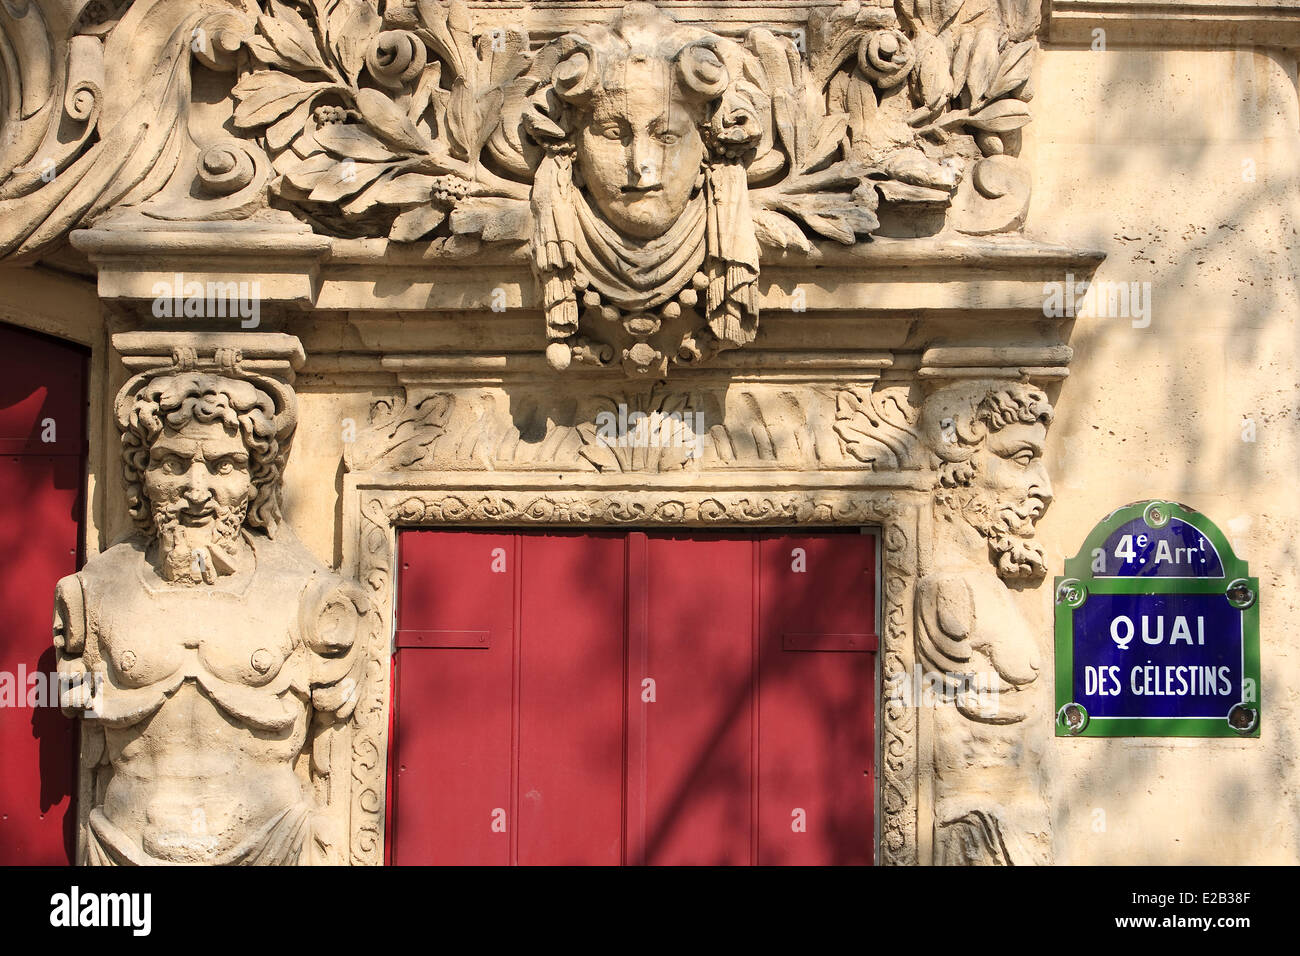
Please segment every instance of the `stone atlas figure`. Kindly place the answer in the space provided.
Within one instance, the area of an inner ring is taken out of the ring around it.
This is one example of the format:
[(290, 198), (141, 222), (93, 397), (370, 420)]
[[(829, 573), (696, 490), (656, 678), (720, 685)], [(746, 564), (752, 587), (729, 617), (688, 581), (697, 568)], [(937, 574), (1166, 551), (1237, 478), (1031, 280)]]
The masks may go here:
[(966, 864), (1045, 863), (1048, 854), (1046, 806), (1040, 791), (1042, 750), (1022, 729), (1027, 720), (1047, 720), (1037, 696), (1026, 692), (1039, 676), (1041, 665), (1035, 636), (1012, 602), (1008, 589), (1041, 579), (1046, 570), (1043, 552), (1033, 538), (1035, 525), (1054, 497), (1042, 456), (1054, 410), (1044, 392), (1023, 382), (965, 382), (935, 391), (927, 402), (920, 426), (938, 474), (935, 493), (936, 549), (931, 569), (917, 584), (916, 647), (921, 664), (940, 685), (944, 705), (935, 708), (935, 862)]
[(83, 715), (91, 728), (83, 765), (96, 774), (83, 862), (99, 866), (165, 863), (290, 864), (309, 862), (317, 833), (312, 792), (297, 767), (316, 720), (346, 719), (356, 704), (362, 660), (359, 635), (368, 606), (364, 593), (317, 562), (281, 521), (281, 479), (296, 422), (294, 393), (280, 381), (240, 369), (237, 353), (218, 351), (214, 370), (196, 368), (194, 354), (178, 354), (170, 366), (133, 377), (117, 398), (129, 508), (137, 531), (59, 583), (56, 596), (55, 640), (60, 672), (70, 686), (62, 697), (65, 713)]

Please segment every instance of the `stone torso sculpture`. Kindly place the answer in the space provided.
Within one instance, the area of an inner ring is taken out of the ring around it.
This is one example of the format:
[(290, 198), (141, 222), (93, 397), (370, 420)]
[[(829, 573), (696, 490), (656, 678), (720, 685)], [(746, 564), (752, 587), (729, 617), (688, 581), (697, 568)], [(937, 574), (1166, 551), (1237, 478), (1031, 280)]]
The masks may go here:
[(357, 633), (368, 606), (360, 590), (317, 563), (279, 522), (279, 480), (293, 427), (290, 391), (269, 382), (191, 372), (150, 377), (137, 391), (130, 383), (118, 403), (136, 519), (148, 518), (148, 530), (90, 560), (84, 570), (60, 582), (56, 597), (56, 639), (60, 670), (76, 683), (64, 699), (65, 709), (90, 720), (104, 773), (88, 821), (86, 863), (97, 864), (193, 863), (222, 864), (289, 864), (307, 862), (313, 828), (313, 797), (297, 767), (315, 717), (346, 717), (357, 698)]
[(922, 426), (938, 470), (936, 551), (929, 571), (918, 581), (916, 642), (919, 659), (939, 691), (939, 705), (934, 709), (935, 859), (938, 863), (973, 864), (1043, 863), (1048, 858), (1046, 806), (1039, 789), (1042, 748), (1027, 729), (1044, 716), (1034, 694), (1024, 693), (1038, 678), (1041, 664), (1034, 636), (1013, 603), (1008, 588), (1040, 579), (1046, 569), (1042, 551), (1032, 539), (1035, 523), (1054, 498), (1042, 457), (1053, 409), (1042, 391), (1021, 383), (974, 382), (941, 389), (929, 398)]

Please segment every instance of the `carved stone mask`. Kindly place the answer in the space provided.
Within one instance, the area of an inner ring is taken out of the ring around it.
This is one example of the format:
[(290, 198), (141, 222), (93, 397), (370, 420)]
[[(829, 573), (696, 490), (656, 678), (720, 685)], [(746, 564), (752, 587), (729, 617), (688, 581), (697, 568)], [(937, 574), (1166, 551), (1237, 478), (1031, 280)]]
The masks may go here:
[[(661, 237), (681, 215), (700, 184), (705, 148), (697, 123), (698, 107), (675, 76), (681, 67), (660, 57), (637, 54), (611, 62), (600, 88), (581, 115), (576, 140), (577, 167), (598, 209), (612, 226), (629, 237), (645, 240)], [(721, 62), (714, 58), (717, 69), (722, 70)]]
[(149, 461), (144, 473), (144, 491), (150, 502), (157, 523), (160, 516), (188, 529), (216, 529), (223, 518), (236, 514), (242, 518), (253, 492), (248, 451), (237, 429), (228, 427), (219, 421), (200, 422), (191, 418), (178, 429), (167, 427), (150, 448)]
[(999, 575), (1006, 579), (1038, 577), (1046, 571), (1042, 551), (1032, 540), (1036, 523), (1054, 498), (1042, 456), (1053, 411), (1043, 392), (1019, 384), (991, 389), (980, 386), (937, 398), (926, 410), (926, 428), (929, 442), (940, 464), (939, 503), (956, 512), (987, 540)]

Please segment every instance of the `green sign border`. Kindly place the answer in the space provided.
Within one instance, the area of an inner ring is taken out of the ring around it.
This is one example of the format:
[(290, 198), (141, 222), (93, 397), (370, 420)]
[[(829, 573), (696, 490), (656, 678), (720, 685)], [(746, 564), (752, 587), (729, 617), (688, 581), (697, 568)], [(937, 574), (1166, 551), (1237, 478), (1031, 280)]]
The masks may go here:
[[(1258, 579), (1249, 576), (1247, 563), (1236, 556), (1227, 539), (1207, 516), (1175, 502), (1153, 499), (1130, 504), (1111, 513), (1093, 529), (1075, 556), (1065, 561), (1064, 575), (1054, 578), (1055, 626), (1056, 737), (1153, 737), (1260, 738), (1261, 728), (1259, 621), (1260, 594)], [(1255, 597), (1250, 606), (1242, 610), (1243, 634), (1243, 679), (1253, 681), (1256, 692), (1252, 706), (1257, 714), (1253, 729), (1244, 733), (1235, 729), (1223, 718), (1188, 717), (1178, 718), (1089, 717), (1081, 730), (1072, 730), (1063, 722), (1062, 709), (1070, 704), (1074, 686), (1073, 607), (1066, 601), (1061, 584), (1075, 581), (1092, 594), (1123, 595), (1198, 594), (1224, 593), (1231, 582), (1245, 581)], [(1101, 547), (1113, 532), (1132, 520), (1142, 518), (1153, 504), (1165, 510), (1166, 520), (1176, 517), (1196, 527), (1216, 547), (1225, 572), (1223, 578), (1094, 578), (1091, 568), (1093, 550)]]

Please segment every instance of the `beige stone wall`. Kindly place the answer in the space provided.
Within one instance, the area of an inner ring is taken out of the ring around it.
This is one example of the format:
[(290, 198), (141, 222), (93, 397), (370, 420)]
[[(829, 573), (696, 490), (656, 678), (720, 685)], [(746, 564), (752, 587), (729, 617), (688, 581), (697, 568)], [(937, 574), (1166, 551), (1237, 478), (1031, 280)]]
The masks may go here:
[[(1238, 49), (1064, 48), (1048, 44), (1039, 55), (1023, 155), (1032, 167), (1035, 192), (1025, 232), (1037, 240), (1106, 253), (1097, 282), (1150, 284), (1150, 325), (1105, 315), (1079, 318), (1067, 339), (1075, 352), (1068, 379), (1049, 390), (1057, 408), (1047, 458), (1056, 498), (1038, 530), (1054, 574), (1104, 515), (1133, 500), (1166, 497), (1202, 511), (1223, 528), (1261, 583), (1262, 735), (1259, 739), (1056, 739), (1046, 718), (1024, 731), (1047, 754), (1035, 777), (1051, 807), (1053, 860), (1067, 864), (1295, 863), (1300, 857), (1300, 775), (1296, 755), (1300, 718), (1300, 652), (1291, 645), (1299, 623), (1295, 541), (1300, 530), (1296, 491), (1298, 362), (1300, 163), (1300, 108), (1295, 59), (1280, 52)], [(349, 418), (363, 431), (371, 399), (393, 394), (398, 376), (380, 369), (381, 315), (352, 322), (344, 312), (270, 314), (266, 328), (298, 335), (309, 357), (298, 382), (299, 424), (286, 479), (286, 518), (311, 553), (332, 568), (347, 563), (343, 426)], [(915, 313), (936, 307), (924, 296), (971, 304), (999, 290), (952, 291), (952, 260), (915, 267), (887, 252), (850, 277), (846, 269), (813, 289), (813, 310), (876, 308), (868, 347), (897, 347), (917, 364), (929, 341), (905, 340)], [(109, 401), (127, 375), (110, 357), (89, 281), (5, 269), (3, 319), (64, 336), (95, 348), (93, 392), (100, 404)], [(104, 404), (92, 419), (88, 551), (105, 547), (127, 529), (115, 430)], [(804, 281), (772, 265), (773, 289), (764, 289), (765, 328), (753, 350), (812, 348), (814, 336), (782, 310), (776, 286)], [(399, 254), (383, 266), (401, 274), (379, 295), (349, 304), (337, 271), (321, 299), (335, 307), (396, 308), (408, 279), (414, 299), (426, 296), (420, 269)], [(506, 330), (490, 341), (480, 321), (461, 345), (468, 350), (538, 351), (543, 314), (537, 309), (492, 327)], [(985, 345), (1020, 340), (1025, 276), (1002, 277), (1003, 259), (987, 267), (1013, 286), (1006, 305), (986, 301)], [(1043, 662), (1053, 661), (1051, 579), (1012, 596), (1038, 635)], [(447, 351), (421, 317), (394, 334), (412, 353)], [(937, 337), (964, 334), (974, 323), (944, 314), (929, 320)], [(870, 285), (885, 267), (915, 278), (890, 290)], [(525, 267), (518, 261), (500, 273), (513, 290)], [(1048, 666), (1037, 692), (1050, 702), (1052, 675)], [(1050, 345), (1054, 323), (1044, 320), (1041, 338)], [(483, 488), (505, 479), (480, 471)], [(357, 287), (371, 287), (363, 264)], [(471, 267), (458, 281), (476, 281)]]
[[(1057, 863), (1295, 863), (1300, 856), (1300, 774), (1296, 754), (1300, 708), (1300, 654), (1295, 645), (1300, 584), (1297, 580), (1297, 345), (1300, 185), (1296, 60), (1277, 51), (1112, 49), (1108, 51), (1046, 49), (1042, 56), (1028, 144), (1036, 176), (1029, 232), (1107, 251), (1097, 281), (1151, 283), (1151, 326), (1137, 329), (1125, 318), (1080, 318), (1072, 332), (1075, 361), (1061, 391), (1048, 459), (1058, 497), (1039, 529), (1056, 573), (1100, 518), (1135, 499), (1169, 497), (1206, 513), (1226, 532), (1261, 582), (1262, 734), (1259, 740), (1055, 739), (1048, 773)], [(1046, 651), (1050, 637), (1050, 588), (1033, 593)]]

